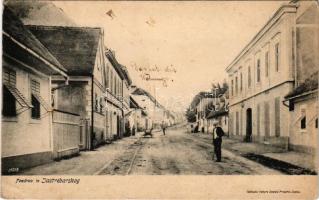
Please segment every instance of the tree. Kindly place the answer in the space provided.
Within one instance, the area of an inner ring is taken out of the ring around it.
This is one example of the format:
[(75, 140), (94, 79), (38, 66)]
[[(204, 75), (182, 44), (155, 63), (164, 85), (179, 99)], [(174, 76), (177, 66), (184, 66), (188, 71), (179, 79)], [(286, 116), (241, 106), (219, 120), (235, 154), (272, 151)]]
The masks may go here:
[(191, 122), (196, 122), (196, 112), (195, 111), (190, 109), (189, 107), (186, 111), (186, 115), (185, 113), (187, 121), (193, 123)]

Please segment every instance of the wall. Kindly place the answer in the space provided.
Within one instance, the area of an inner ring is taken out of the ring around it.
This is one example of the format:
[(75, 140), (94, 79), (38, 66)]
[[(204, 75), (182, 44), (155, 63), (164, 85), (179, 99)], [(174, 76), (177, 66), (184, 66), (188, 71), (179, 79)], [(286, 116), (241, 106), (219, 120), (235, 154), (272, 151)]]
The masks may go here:
[[(230, 135), (243, 139), (246, 135), (246, 119), (247, 121), (246, 113), (248, 108), (252, 108), (252, 137), (254, 142), (262, 142), (267, 144), (270, 143), (276, 146), (287, 148), (288, 143), (289, 131), (289, 124), (284, 121), (289, 118), (289, 112), (288, 107), (284, 106), (282, 102), (284, 100), (284, 96), (291, 90), (292, 85), (287, 83), (260, 94), (243, 102), (242, 104), (237, 104), (230, 107), (229, 111), (231, 118), (229, 124), (229, 131)], [(276, 116), (275, 107), (275, 98), (279, 98), (280, 126), (280, 136), (276, 138), (276, 126), (275, 128), (276, 121), (275, 114)], [(265, 112), (265, 103), (268, 103), (269, 107), (269, 117), (266, 117)], [(239, 131), (237, 134), (236, 127), (237, 120), (236, 117), (236, 112), (238, 112), (238, 127)], [(257, 109), (259, 103), (259, 126), (257, 120), (258, 118), (257, 114), (258, 107)], [(267, 134), (266, 130), (270, 130)], [(268, 124), (268, 128), (266, 127)]]
[[(294, 76), (293, 72), (292, 57), (292, 37), (293, 13), (285, 14), (285, 15), (268, 30), (248, 51), (245, 55), (241, 57), (237, 63), (228, 71), (228, 75), (230, 91), (230, 104), (233, 104), (273, 87), (286, 81), (292, 81)], [(275, 59), (275, 44), (279, 43), (280, 51), (279, 67), (278, 71), (276, 70)], [(268, 76), (266, 76), (266, 69), (265, 52), (269, 51), (269, 57), (268, 61), (269, 65)], [(261, 79), (258, 83), (257, 79), (257, 60), (260, 59), (260, 75)], [(251, 70), (251, 85), (249, 86), (248, 73), (249, 75), (249, 66)], [(237, 76), (238, 82), (238, 90), (236, 91), (235, 81)], [(242, 73), (242, 90), (240, 90), (241, 75)], [(231, 85), (233, 80), (233, 88)]]
[[(41, 119), (37, 120), (31, 119), (31, 109), (25, 111), (15, 117), (11, 118), (2, 118), (2, 157), (16, 156), (19, 155), (32, 154), (42, 152), (47, 152), (52, 151), (52, 141), (50, 127), (50, 122), (51, 118), (49, 113), (41, 105)], [(9, 63), (4, 59), (3, 62), (3, 67), (8, 67), (16, 71), (16, 75), (17, 79), (16, 85), (18, 89), (27, 99), (31, 101), (31, 91), (30, 84), (31, 78), (33, 78), (40, 82), (40, 94), (46, 103), (50, 105), (51, 100), (50, 89), (50, 83), (48, 77), (39, 77), (39, 76), (25, 71), (17, 67), (19, 65), (13, 65)], [(16, 103), (18, 108), (19, 108), (18, 103)]]
[[(290, 146), (289, 144), (290, 149), (305, 152), (312, 153), (314, 154), (316, 152), (318, 128), (315, 127), (315, 120), (318, 119), (318, 95), (308, 95), (307, 97), (296, 99), (294, 106), (294, 111), (290, 112), (290, 128), (291, 132), (290, 139)], [(301, 129), (300, 124), (302, 116), (301, 112), (301, 108), (306, 109), (306, 129)]]
[(308, 2), (302, 1), (297, 11), (296, 28), (296, 48), (297, 76), (298, 84), (303, 82), (316, 71), (318, 70), (319, 60), (318, 52), (319, 46), (319, 13), (318, 4), (315, 2)]

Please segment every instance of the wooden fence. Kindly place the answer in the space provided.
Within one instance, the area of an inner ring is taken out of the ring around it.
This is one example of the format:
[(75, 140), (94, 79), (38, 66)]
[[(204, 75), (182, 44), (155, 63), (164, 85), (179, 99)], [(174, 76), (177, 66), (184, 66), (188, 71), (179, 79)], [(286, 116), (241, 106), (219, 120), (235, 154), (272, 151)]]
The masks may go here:
[(54, 110), (53, 113), (53, 148), (54, 146), (53, 153), (54, 159), (59, 159), (65, 157), (71, 156), (79, 153), (79, 149), (81, 134), (80, 120), (80, 116), (76, 114), (71, 113), (58, 110)]

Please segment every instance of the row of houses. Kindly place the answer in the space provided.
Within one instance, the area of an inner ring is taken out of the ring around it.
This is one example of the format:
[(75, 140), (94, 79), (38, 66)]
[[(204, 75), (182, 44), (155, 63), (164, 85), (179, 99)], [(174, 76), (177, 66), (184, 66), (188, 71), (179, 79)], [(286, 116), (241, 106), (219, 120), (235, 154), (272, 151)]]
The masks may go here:
[(190, 109), (196, 117), (193, 119), (192, 128), (191, 126), (192, 132), (212, 133), (213, 129), (213, 124), (216, 120), (221, 126), (227, 135), (228, 131), (228, 111), (229, 101), (228, 86), (225, 82), (222, 87), (218, 84), (219, 85), (213, 87), (212, 91), (203, 91), (198, 93), (193, 99), (190, 106)]
[(2, 111), (2, 169), (5, 174), (13, 168), (21, 169), (30, 167), (77, 154), (82, 150), (91, 150), (101, 145), (123, 137), (133, 135), (138, 131), (142, 131), (147, 128), (151, 128), (153, 121), (162, 121), (169, 118), (174, 125), (174, 115), (166, 116), (167, 110), (161, 106), (157, 106), (157, 110), (162, 113), (155, 119), (151, 112), (150, 105), (144, 105), (139, 101), (140, 97), (147, 99), (152, 99), (154, 104), (161, 105), (148, 93), (140, 94), (136, 92), (142, 89), (132, 85), (132, 80), (126, 68), (118, 62), (113, 51), (104, 45), (104, 33), (102, 28), (59, 26), (26, 25), (5, 5), (3, 13), (3, 57), (2, 76), (3, 80)]
[[(225, 118), (229, 118), (229, 125), (226, 120), (220, 120), (220, 124), (226, 129), (230, 137), (248, 142), (256, 142), (283, 148), (289, 150), (305, 152), (312, 154), (316, 153), (318, 126), (318, 102), (319, 30), (319, 19), (318, 2), (312, 1), (292, 1), (282, 5), (262, 28), (234, 59), (226, 69), (229, 88), (227, 94), (228, 113), (223, 111)], [(207, 108), (213, 100), (211, 92), (198, 94), (191, 106), (196, 108), (196, 121), (199, 131), (205, 132), (210, 117), (215, 114), (207, 115)]]

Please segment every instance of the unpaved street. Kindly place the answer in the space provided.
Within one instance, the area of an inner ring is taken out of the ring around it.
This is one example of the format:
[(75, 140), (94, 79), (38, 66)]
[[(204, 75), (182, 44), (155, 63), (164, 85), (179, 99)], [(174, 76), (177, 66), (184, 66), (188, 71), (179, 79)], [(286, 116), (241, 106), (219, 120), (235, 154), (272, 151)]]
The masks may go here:
[(227, 150), (223, 150), (222, 155), (223, 158), (221, 163), (216, 162), (212, 159), (213, 147), (209, 140), (201, 138), (195, 135), (187, 133), (185, 129), (179, 128), (180, 129), (169, 130), (165, 136), (160, 132), (154, 133), (154, 137), (142, 137), (138, 139), (125, 150), (124, 153), (119, 156), (107, 165), (105, 167), (99, 174), (100, 175), (169, 175), (216, 175), (239, 174), (280, 174), (280, 172), (267, 168), (259, 164), (239, 156), (237, 156)]

